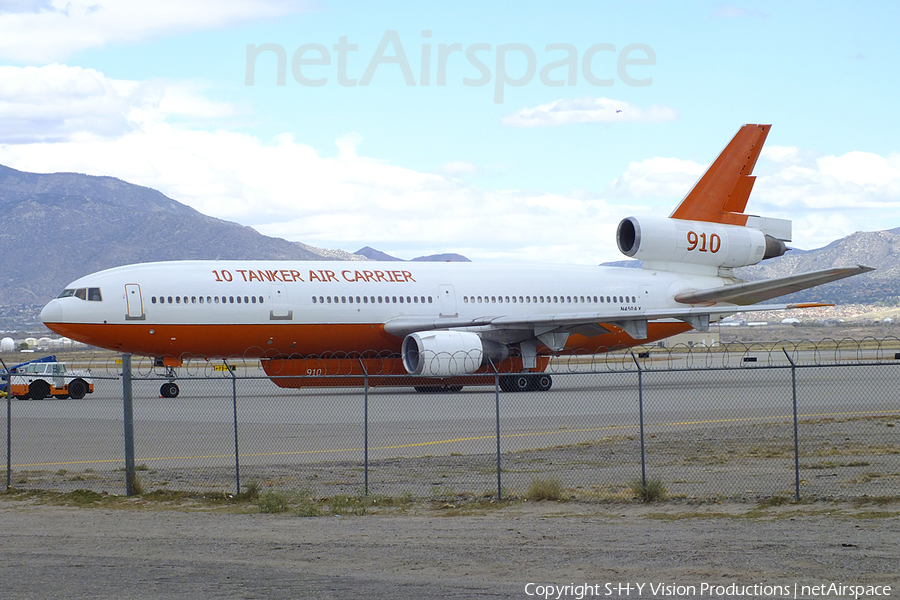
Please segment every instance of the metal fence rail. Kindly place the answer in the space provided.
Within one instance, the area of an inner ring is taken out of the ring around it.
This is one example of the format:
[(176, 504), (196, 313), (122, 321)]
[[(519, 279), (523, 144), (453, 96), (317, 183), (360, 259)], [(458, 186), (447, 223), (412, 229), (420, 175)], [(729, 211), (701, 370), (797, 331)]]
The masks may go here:
[(235, 493), (252, 480), (268, 488), (309, 490), (318, 497), (349, 494), (426, 497), (522, 495), (538, 481), (556, 480), (569, 497), (600, 500), (633, 498), (635, 484), (659, 479), (672, 498), (749, 500), (778, 495), (807, 498), (848, 498), (895, 495), (900, 489), (900, 343), (893, 338), (704, 348), (644, 349), (594, 356), (555, 357), (547, 367), (554, 380), (551, 391), (499, 392), (499, 375), (459, 378), (463, 392), (447, 393), (380, 386), (389, 375), (368, 374), (360, 387), (341, 387), (350, 375), (327, 376), (332, 387), (283, 389), (273, 384), (256, 361), (188, 361), (178, 372), (179, 398), (161, 398), (158, 390), (171, 376), (145, 359), (91, 357), (82, 361), (92, 372), (96, 391), (82, 400), (5, 401), (6, 486), (30, 489), (89, 490), (119, 494), (142, 490), (173, 489)]

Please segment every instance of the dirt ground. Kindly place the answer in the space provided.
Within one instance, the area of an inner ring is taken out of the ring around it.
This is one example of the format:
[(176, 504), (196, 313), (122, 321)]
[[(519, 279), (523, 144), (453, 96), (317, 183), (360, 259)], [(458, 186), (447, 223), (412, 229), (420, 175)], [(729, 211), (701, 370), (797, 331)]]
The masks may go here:
[[(747, 504), (517, 502), (500, 506), (453, 510), (430, 503), (415, 503), (359, 516), (298, 517), (295, 513), (267, 514), (125, 499), (113, 505), (60, 506), (17, 495), (0, 495), (0, 537), (3, 547), (0, 563), (0, 595), (4, 598), (268, 598), (521, 598), (542, 597), (699, 598), (703, 597), (768, 598), (809, 597), (854, 598), (854, 588), (839, 586), (863, 586), (863, 597), (888, 597), (900, 594), (900, 502), (820, 502), (771, 506)], [(837, 593), (823, 594), (817, 586), (833, 584)]]

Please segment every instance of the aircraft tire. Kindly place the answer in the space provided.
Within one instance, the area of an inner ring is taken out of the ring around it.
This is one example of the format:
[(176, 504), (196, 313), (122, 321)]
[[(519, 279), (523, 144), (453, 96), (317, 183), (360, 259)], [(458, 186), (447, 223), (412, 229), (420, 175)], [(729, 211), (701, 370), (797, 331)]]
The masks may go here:
[(35, 380), (29, 386), (29, 397), (34, 400), (41, 400), (50, 395), (50, 387), (48, 383), (42, 380)]
[(160, 396), (167, 398), (176, 398), (179, 394), (180, 391), (178, 385), (173, 382), (168, 382), (163, 384), (160, 389)]
[(534, 387), (534, 380), (533, 376), (526, 374), (520, 374), (511, 378), (512, 386), (512, 391), (520, 392), (531, 391)]
[(79, 378), (70, 382), (68, 387), (69, 393), (69, 397), (73, 399), (83, 399), (87, 393), (88, 389), (88, 384), (84, 380)]
[(552, 379), (550, 375), (544, 374), (538, 374), (533, 376), (533, 389), (540, 391), (549, 391), (552, 386)]

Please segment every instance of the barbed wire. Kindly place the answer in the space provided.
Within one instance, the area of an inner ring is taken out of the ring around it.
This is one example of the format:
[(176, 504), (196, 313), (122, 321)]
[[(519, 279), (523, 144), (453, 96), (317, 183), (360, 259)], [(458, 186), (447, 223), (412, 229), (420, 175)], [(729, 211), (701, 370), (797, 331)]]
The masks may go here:
[[(883, 338), (874, 337), (766, 342), (728, 342), (711, 346), (680, 344), (665, 347), (656, 345), (627, 347), (599, 348), (592, 352), (538, 353), (536, 371), (548, 373), (588, 373), (648, 370), (676, 370), (786, 367), (792, 364), (799, 366), (817, 366), (847, 364), (900, 364), (900, 337), (891, 336)], [(268, 378), (325, 377), (407, 377), (399, 354), (384, 351), (354, 352), (334, 352), (311, 356), (279, 356), (256, 347), (247, 349), (243, 354), (213, 359), (185, 354), (167, 362), (179, 365), (173, 370), (152, 357), (132, 356), (132, 374), (138, 378), (219, 378), (232, 376)], [(59, 360), (67, 363), (69, 369), (87, 371), (94, 377), (120, 377), (122, 372), (122, 356), (97, 350), (60, 353)], [(446, 365), (471, 363), (474, 357), (465, 352), (447, 353), (422, 352), (420, 359), (436, 370), (447, 369)], [(513, 357), (497, 364), (488, 363), (479, 370), (478, 375), (508, 374), (522, 372), (522, 357)], [(447, 376), (465, 376), (465, 373), (450, 371)]]

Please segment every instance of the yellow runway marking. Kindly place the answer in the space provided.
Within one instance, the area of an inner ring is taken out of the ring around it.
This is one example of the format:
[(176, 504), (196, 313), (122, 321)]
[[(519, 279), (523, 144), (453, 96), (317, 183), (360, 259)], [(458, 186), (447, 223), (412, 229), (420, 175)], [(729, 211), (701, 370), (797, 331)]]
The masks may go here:
[[(546, 431), (500, 434), (502, 439), (584, 433), (639, 428), (638, 424), (630, 425), (612, 425), (594, 428), (572, 429), (560, 429)], [(793, 420), (793, 415), (778, 415), (780, 416), (700, 420), (662, 423), (654, 423), (651, 427), (702, 425), (707, 424), (737, 423), (751, 421)], [(474, 441), (495, 440), (496, 434), (468, 437), (395, 445), (370, 447), (368, 451), (405, 449)], [(328, 449), (259, 453), (240, 453), (240, 457), (265, 457), (364, 452), (364, 447), (353, 448)], [(62, 462), (34, 463), (11, 465), (15, 468), (54, 467), (104, 463), (124, 463), (122, 458)], [(874, 412), (852, 412), (808, 414), (798, 415), (798, 419), (883, 415), (900, 413), (900, 409)], [(172, 460), (190, 460), (234, 458), (234, 454), (222, 454), (218, 455), (201, 455), (135, 458), (135, 463)]]

